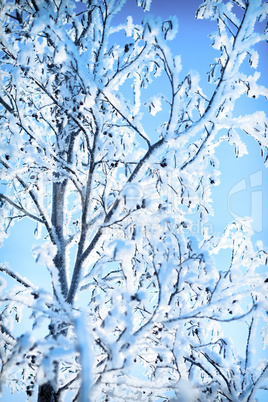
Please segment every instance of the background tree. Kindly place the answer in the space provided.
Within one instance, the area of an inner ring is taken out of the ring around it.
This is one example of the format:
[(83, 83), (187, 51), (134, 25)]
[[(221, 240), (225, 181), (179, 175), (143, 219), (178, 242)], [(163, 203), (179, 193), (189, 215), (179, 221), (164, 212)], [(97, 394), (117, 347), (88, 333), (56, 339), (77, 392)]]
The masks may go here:
[[(268, 365), (264, 359), (256, 365), (251, 358), (256, 330), (263, 327), (264, 345), (267, 340), (267, 324), (266, 278), (259, 267), (267, 263), (267, 253), (260, 244), (251, 243), (252, 230), (247, 219), (239, 219), (229, 225), (221, 236), (211, 235), (205, 231), (199, 236), (191, 235), (191, 213), (197, 214), (200, 222), (206, 222), (211, 213), (211, 186), (219, 183), (219, 168), (215, 150), (222, 141), (233, 143), (238, 157), (244, 154), (246, 149), (239, 136), (242, 131), (256, 138), (264, 155), (267, 147), (267, 118), (264, 112), (238, 117), (233, 114), (236, 101), (243, 95), (253, 98), (268, 95), (267, 89), (258, 84), (259, 73), (247, 73), (246, 62), (257, 70), (259, 57), (254, 45), (267, 39), (267, 31), (262, 28), (267, 19), (267, 4), (259, 0), (203, 1), (195, 17), (213, 19), (219, 30), (212, 35), (213, 46), (219, 53), (207, 75), (214, 87), (210, 95), (202, 93), (197, 72), (181, 78), (181, 58), (172, 55), (167, 43), (176, 37), (177, 18), (163, 21), (146, 14), (141, 24), (135, 24), (130, 16), (121, 25), (112, 25), (113, 17), (125, 6), (123, 0), (90, 0), (78, 3), (67, 0), (15, 0), (1, 5), (1, 166), (1, 238), (7, 237), (9, 227), (19, 219), (26, 218), (36, 222), (35, 236), (45, 240), (33, 249), (36, 262), (46, 265), (51, 277), (51, 289), (40, 289), (4, 264), (0, 266), (1, 272), (15, 280), (15, 286), (1, 295), (1, 379), (22, 387), (29, 398), (38, 396), (39, 401), (67, 400), (69, 395), (82, 401), (159, 400), (188, 400), (252, 401), (258, 389), (265, 386)], [(244, 355), (240, 357), (224, 330), (225, 324), (237, 320), (248, 324)], [(217, 268), (213, 256), (224, 248), (230, 249), (230, 265), (227, 271)], [(13, 334), (13, 326), (28, 310), (30, 314), (31, 329), (18, 336)], [(166, 118), (156, 130), (145, 128), (149, 113), (154, 116), (163, 109)], [(160, 78), (170, 85), (166, 93), (149, 95), (150, 85)], [(146, 12), (150, 7), (150, 0), (136, 1)]]

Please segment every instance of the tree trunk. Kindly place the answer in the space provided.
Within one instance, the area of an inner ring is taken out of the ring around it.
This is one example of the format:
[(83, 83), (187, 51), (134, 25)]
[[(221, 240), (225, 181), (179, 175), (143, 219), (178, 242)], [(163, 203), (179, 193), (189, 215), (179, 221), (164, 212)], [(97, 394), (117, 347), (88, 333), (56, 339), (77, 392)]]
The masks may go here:
[[(56, 182), (52, 184), (52, 205), (51, 222), (57, 237), (58, 242), (57, 243), (58, 250), (56, 255), (54, 259), (54, 263), (59, 273), (59, 281), (62, 294), (66, 300), (68, 293), (68, 289), (66, 273), (65, 246), (63, 231), (64, 211), (64, 203), (65, 193), (67, 181), (66, 180), (62, 183)], [(58, 401), (58, 397), (57, 392), (54, 387), (50, 381), (49, 381), (39, 386), (38, 393), (38, 402), (54, 402)], [(57, 380), (58, 368), (57, 362), (54, 362), (55, 368), (55, 373), (54, 384), (57, 384)], [(53, 330), (54, 326), (52, 325), (50, 329), (50, 334), (54, 337), (56, 337)]]
[(66, 273), (65, 246), (64, 233), (63, 235), (64, 217), (65, 193), (67, 182), (66, 180), (62, 183), (53, 182), (52, 195), (52, 205), (51, 224), (54, 229), (57, 236), (57, 249), (58, 247), (57, 253), (54, 259), (55, 266), (58, 270), (59, 274), (59, 280), (61, 288), (61, 291), (64, 297), (67, 298), (68, 292), (68, 287)]
[(52, 382), (48, 382), (44, 384), (43, 383), (40, 387), (39, 385), (38, 396), (38, 402), (57, 402), (58, 398), (55, 390), (51, 383)]

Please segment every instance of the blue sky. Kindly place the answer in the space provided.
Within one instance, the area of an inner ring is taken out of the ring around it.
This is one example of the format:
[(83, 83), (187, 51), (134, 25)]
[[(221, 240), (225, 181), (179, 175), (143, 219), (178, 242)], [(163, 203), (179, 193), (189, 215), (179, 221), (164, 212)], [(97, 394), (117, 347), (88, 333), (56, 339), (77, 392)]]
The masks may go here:
[[(233, 146), (223, 142), (217, 150), (217, 157), (219, 158), (221, 174), (221, 182), (219, 186), (215, 186), (212, 193), (214, 212), (211, 222), (216, 232), (221, 232), (228, 223), (232, 222), (235, 216), (250, 216), (252, 212), (257, 221), (254, 226), (257, 230), (254, 236), (254, 240), (263, 240), (266, 245), (268, 241), (268, 211), (266, 207), (268, 200), (268, 171), (260, 154), (260, 147), (254, 139), (241, 132), (242, 139), (248, 150), (248, 154), (240, 158), (236, 158)], [(200, 76), (200, 85), (208, 96), (214, 90), (214, 86), (208, 83), (207, 74), (215, 57), (219, 56), (218, 52), (210, 46), (212, 42), (208, 35), (217, 30), (217, 25), (215, 21), (195, 19), (195, 13), (202, 1), (196, 0), (187, 1), (183, 0), (153, 0), (150, 13), (156, 17), (159, 15), (164, 19), (176, 14), (179, 22), (179, 31), (174, 41), (168, 42), (174, 54), (180, 54), (182, 61), (181, 79), (191, 71), (197, 71)], [(267, 100), (261, 97), (257, 99), (250, 99), (244, 96), (237, 101), (235, 116), (249, 114), (255, 111), (268, 111)], [(267, 43), (261, 43), (256, 47), (259, 52), (259, 71), (261, 71), (260, 84), (268, 87), (268, 48)], [(128, 0), (121, 14), (115, 17), (122, 22), (122, 16), (131, 14), (135, 22), (139, 22), (146, 15), (141, 8), (136, 8), (136, 0)], [(262, 183), (257, 186), (250, 182), (252, 175), (261, 171)], [(231, 195), (232, 190), (241, 181), (246, 182), (246, 188)], [(157, 82), (157, 90), (165, 92), (166, 83), (161, 76)], [(262, 200), (263, 208), (256, 211), (255, 205), (259, 205), (257, 192), (262, 192)], [(254, 69), (245, 63), (244, 69), (254, 75)], [(259, 24), (260, 30), (265, 24)], [(260, 219), (263, 223), (260, 231)], [(154, 86), (151, 91), (155, 91)]]
[[(214, 210), (214, 216), (210, 221), (215, 232), (221, 232), (227, 224), (231, 222), (235, 216), (245, 216), (254, 215), (258, 229), (254, 235), (254, 240), (261, 240), (268, 246), (268, 187), (268, 170), (264, 165), (258, 144), (252, 139), (243, 134), (243, 139), (247, 146), (249, 154), (237, 159), (235, 155), (233, 147), (226, 143), (222, 144), (216, 152), (220, 162), (221, 178), (221, 184), (215, 187), (212, 194)], [(217, 53), (210, 45), (211, 41), (208, 35), (217, 29), (216, 23), (206, 20), (194, 20), (195, 12), (201, 1), (195, 0), (153, 0), (150, 13), (156, 16), (161, 15), (163, 19), (175, 14), (179, 21), (179, 31), (177, 37), (170, 45), (174, 53), (181, 54), (182, 62), (181, 78), (191, 70), (198, 71), (201, 79), (200, 84), (205, 93), (209, 94), (214, 88), (207, 83), (207, 72)], [(35, 284), (42, 286), (50, 279), (45, 268), (35, 264), (32, 254), (32, 235), (35, 225), (24, 220), (11, 228), (10, 237), (4, 243), (4, 247), (0, 251), (1, 261), (8, 261), (11, 268), (32, 280)], [(261, 98), (256, 100), (241, 99), (236, 109), (236, 115), (253, 112), (251, 110), (265, 110), (268, 114), (267, 101)], [(142, 9), (137, 8), (135, 0), (127, 0), (122, 13), (115, 18), (121, 22), (123, 17), (132, 14), (135, 22), (139, 22), (145, 15)], [(268, 44), (259, 46), (261, 76), (260, 82), (268, 87)], [(26, 397), (17, 395), (11, 396), (6, 392), (3, 397), (4, 401), (24, 401)], [(265, 402), (264, 396), (260, 393), (258, 402)], [(163, 93), (165, 90), (163, 81), (158, 80), (158, 84), (163, 86)], [(237, 340), (241, 336), (236, 328)], [(223, 264), (228, 263), (224, 259), (219, 262)], [(231, 191), (235, 188), (240, 188), (240, 191)], [(254, 180), (258, 176), (261, 180)], [(39, 243), (34, 239), (35, 244)]]

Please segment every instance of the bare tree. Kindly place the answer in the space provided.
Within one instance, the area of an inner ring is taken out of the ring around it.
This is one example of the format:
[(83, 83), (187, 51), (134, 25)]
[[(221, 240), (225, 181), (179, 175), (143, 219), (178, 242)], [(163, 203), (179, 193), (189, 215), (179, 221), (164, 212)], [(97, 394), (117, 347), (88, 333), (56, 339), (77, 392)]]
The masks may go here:
[[(198, 74), (192, 73), (181, 79), (181, 58), (171, 53), (167, 42), (174, 39), (177, 31), (176, 17), (164, 21), (146, 15), (139, 25), (130, 17), (120, 25), (113, 25), (113, 18), (124, 6), (124, 0), (88, 0), (78, 3), (72, 0), (12, 0), (1, 4), (1, 107), (1, 239), (5, 238), (11, 225), (23, 218), (36, 222), (35, 236), (44, 239), (43, 245), (34, 248), (35, 261), (46, 266), (51, 276), (51, 291), (40, 289), (4, 264), (0, 265), (1, 272), (16, 281), (14, 288), (1, 293), (1, 380), (22, 387), (30, 400), (38, 392), (38, 401), (63, 400), (73, 393), (73, 400), (88, 401), (162, 400), (197, 401), (253, 401), (257, 390), (265, 387), (267, 361), (255, 363), (251, 358), (257, 326), (263, 328), (263, 340), (267, 344), (267, 302), (264, 290), (267, 282), (258, 267), (267, 263), (267, 253), (260, 244), (251, 243), (252, 230), (247, 219), (236, 220), (219, 236), (203, 233), (198, 236), (191, 235), (191, 212), (205, 223), (211, 214), (211, 187), (219, 183), (219, 165), (214, 151), (223, 140), (234, 144), (237, 156), (242, 156), (246, 149), (240, 137), (245, 133), (255, 138), (264, 156), (267, 146), (267, 117), (262, 111), (239, 117), (233, 114), (237, 98), (268, 96), (268, 90), (257, 83), (260, 74), (244, 67), (247, 62), (257, 71), (258, 55), (255, 45), (267, 39), (267, 31), (261, 29), (267, 18), (267, 4), (259, 0), (204, 0), (195, 17), (213, 19), (219, 31), (212, 35), (213, 45), (219, 54), (210, 66), (211, 95), (205, 95), (199, 85)], [(226, 324), (236, 320), (248, 329), (244, 355), (240, 356), (224, 330)], [(18, 337), (12, 333), (13, 324), (29, 310), (31, 329)], [(213, 255), (226, 248), (230, 249), (230, 266), (225, 272), (216, 266)], [(159, 112), (166, 116), (157, 130), (144, 129), (149, 114), (154, 115)], [(159, 95), (153, 83), (165, 79), (169, 86), (167, 93)], [(146, 12), (150, 7), (150, 0), (136, 0)], [(156, 95), (149, 98), (145, 89), (152, 86)]]

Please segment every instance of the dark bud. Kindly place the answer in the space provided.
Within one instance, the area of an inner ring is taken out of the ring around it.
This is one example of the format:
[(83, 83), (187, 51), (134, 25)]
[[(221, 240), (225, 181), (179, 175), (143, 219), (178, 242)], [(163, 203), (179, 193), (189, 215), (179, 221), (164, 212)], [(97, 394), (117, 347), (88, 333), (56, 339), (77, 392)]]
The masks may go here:
[(147, 200), (143, 199), (142, 200), (141, 208), (145, 208), (146, 206), (146, 201)]
[(29, 67), (21, 66), (21, 70), (22, 70), (25, 76), (27, 75), (29, 71)]
[(55, 328), (53, 324), (49, 324), (48, 328), (51, 334), (53, 335), (55, 332)]
[(142, 207), (140, 205), (136, 205), (136, 209), (140, 209)]
[(11, 159), (10, 158), (10, 157), (7, 153), (5, 156), (6, 161), (7, 160)]
[(211, 184), (215, 184), (215, 181), (214, 180), (210, 178), (210, 182)]
[(264, 282), (264, 283), (268, 283), (268, 277), (267, 277)]
[(32, 396), (32, 391), (29, 386), (27, 386), (26, 393), (28, 396)]
[(130, 45), (126, 44), (125, 47), (124, 51), (125, 49), (125, 53), (127, 53), (129, 50), (129, 46)]
[(160, 162), (160, 166), (164, 168), (165, 167), (167, 166), (166, 159), (163, 159), (161, 163)]
[(139, 301), (140, 301), (140, 300), (137, 294), (135, 294), (131, 296), (131, 300), (134, 301), (134, 300)]
[(193, 360), (195, 360), (195, 358), (191, 353), (190, 358)]
[(110, 133), (107, 135), (110, 137), (112, 137), (112, 134)]

